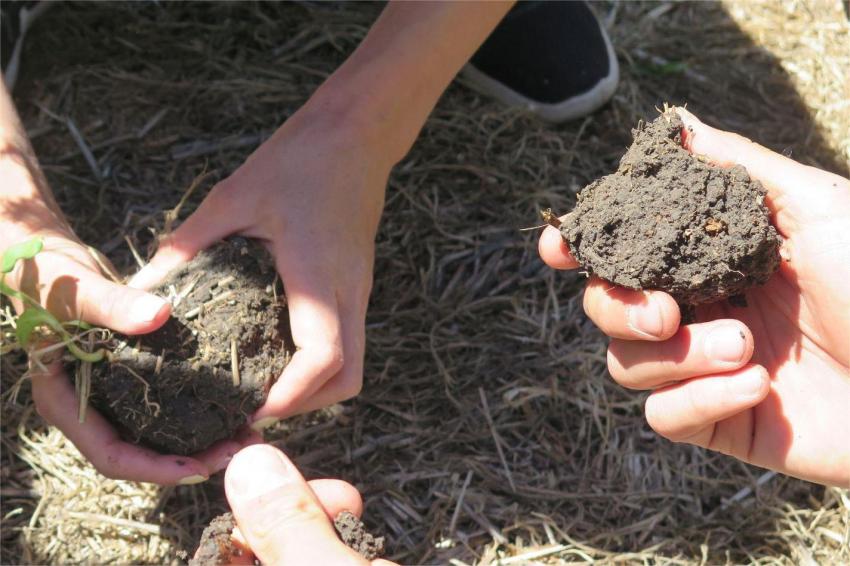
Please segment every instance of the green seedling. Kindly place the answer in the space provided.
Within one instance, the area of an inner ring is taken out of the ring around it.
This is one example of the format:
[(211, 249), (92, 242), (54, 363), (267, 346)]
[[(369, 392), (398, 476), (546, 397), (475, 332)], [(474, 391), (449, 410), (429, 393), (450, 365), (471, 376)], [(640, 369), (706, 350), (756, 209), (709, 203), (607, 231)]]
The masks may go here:
[(30, 296), (5, 284), (5, 276), (14, 269), (18, 262), (34, 258), (43, 248), (43, 240), (38, 237), (10, 247), (3, 254), (0, 264), (0, 294), (12, 299), (17, 299), (24, 304), (25, 309), (18, 317), (7, 313), (4, 317), (4, 325), (7, 323), (14, 328), (14, 336), (18, 345), (22, 348), (30, 347), (34, 333), (38, 329), (49, 338), (58, 343), (42, 349), (35, 353), (42, 354), (64, 346), (75, 357), (81, 361), (93, 363), (102, 360), (105, 356), (105, 351), (101, 349), (94, 352), (85, 351), (78, 344), (80, 337), (68, 330), (91, 330), (90, 326), (79, 320), (62, 322)]

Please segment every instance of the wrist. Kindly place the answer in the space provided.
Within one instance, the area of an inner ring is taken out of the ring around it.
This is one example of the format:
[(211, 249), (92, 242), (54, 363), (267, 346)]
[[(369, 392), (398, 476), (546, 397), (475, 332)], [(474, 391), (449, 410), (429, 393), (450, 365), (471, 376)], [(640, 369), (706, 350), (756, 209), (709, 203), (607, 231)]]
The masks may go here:
[(5, 247), (37, 235), (45, 235), (76, 239), (72, 230), (59, 209), (45, 191), (45, 182), (39, 171), (33, 172), (27, 160), (16, 156), (14, 152), (4, 151), (0, 157), (0, 178), (2, 182), (0, 189), (0, 233)]
[(361, 82), (358, 77), (351, 77), (344, 73), (332, 75), (290, 120), (303, 120), (308, 127), (315, 129), (324, 125), (325, 131), (345, 145), (361, 147), (374, 160), (384, 160), (389, 169), (399, 162), (407, 153), (415, 140), (421, 124), (412, 131), (406, 124), (406, 120), (400, 120), (389, 112), (387, 106), (373, 92), (360, 88)]

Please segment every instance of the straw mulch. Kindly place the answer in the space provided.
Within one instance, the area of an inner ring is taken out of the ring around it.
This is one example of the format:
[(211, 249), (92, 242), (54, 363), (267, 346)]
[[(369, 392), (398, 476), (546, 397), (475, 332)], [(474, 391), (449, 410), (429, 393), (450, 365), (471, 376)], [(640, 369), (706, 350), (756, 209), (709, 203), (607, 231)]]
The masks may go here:
[[(709, 123), (739, 131), (793, 157), (846, 175), (850, 158), (850, 26), (840, 0), (825, 2), (710, 4), (631, 3), (594, 5), (611, 28), (624, 76), (615, 101), (593, 116), (557, 128), (478, 96), (457, 83), (444, 95), (413, 150), (391, 178), (377, 249), (375, 284), (367, 324), (366, 387), (356, 401), (281, 425), (270, 437), (293, 456), (308, 477), (336, 476), (358, 485), (367, 501), (366, 523), (388, 536), (390, 556), (401, 563), (505, 564), (577, 562), (688, 564), (850, 564), (850, 497), (848, 493), (769, 473), (717, 454), (668, 442), (654, 435), (642, 418), (643, 395), (617, 388), (605, 374), (605, 338), (583, 317), (580, 273), (554, 273), (542, 265), (535, 251), (537, 212), (546, 206), (565, 212), (586, 182), (613, 169), (638, 119), (651, 117), (664, 102), (684, 103)], [(380, 4), (82, 4), (55, 5), (33, 29), (16, 98), (54, 191), (83, 239), (100, 248), (126, 273), (136, 268), (125, 237), (144, 254), (188, 184), (206, 168), (208, 186), (235, 169), (261, 140), (298, 107), (364, 36)], [(220, 477), (194, 487), (166, 488), (104, 479), (95, 473), (59, 433), (45, 425), (31, 408), (26, 381), (15, 400), (8, 393), (25, 368), (20, 357), (3, 358), (2, 479), (2, 563), (172, 563), (179, 549), (191, 550), (204, 524), (223, 507)], [(77, 127), (94, 159), (88, 160), (69, 132), (69, 122)]]

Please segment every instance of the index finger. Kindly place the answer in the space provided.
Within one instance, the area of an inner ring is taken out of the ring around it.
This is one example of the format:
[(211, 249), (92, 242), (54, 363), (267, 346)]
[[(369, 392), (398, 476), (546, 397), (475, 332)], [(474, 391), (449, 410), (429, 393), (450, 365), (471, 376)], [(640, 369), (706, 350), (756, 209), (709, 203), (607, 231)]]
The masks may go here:
[(343, 368), (342, 330), (337, 298), (329, 275), (308, 261), (299, 261), (291, 250), (284, 252), (276, 250), (277, 266), (284, 284), (293, 340), (297, 350), (279, 378), (272, 387), (265, 403), (253, 416), (251, 427), (259, 431), (280, 419), (297, 413), (301, 404)]

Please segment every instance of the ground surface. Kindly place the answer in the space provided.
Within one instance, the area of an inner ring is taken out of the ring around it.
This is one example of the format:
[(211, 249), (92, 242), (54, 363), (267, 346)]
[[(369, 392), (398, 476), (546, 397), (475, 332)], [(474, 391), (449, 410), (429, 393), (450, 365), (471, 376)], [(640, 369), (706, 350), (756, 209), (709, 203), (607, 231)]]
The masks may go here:
[[(709, 124), (741, 132), (793, 157), (846, 175), (850, 153), (849, 27), (841, 2), (718, 4), (629, 3), (595, 5), (611, 27), (624, 77), (613, 103), (589, 118), (559, 127), (547, 126), (454, 85), (439, 104), (413, 150), (391, 178), (377, 249), (376, 279), (368, 318), (365, 390), (357, 400), (315, 416), (287, 423), (273, 434), (309, 477), (338, 476), (356, 484), (364, 494), (368, 526), (388, 537), (388, 556), (402, 563), (555, 563), (573, 561), (682, 564), (850, 562), (850, 497), (847, 493), (772, 474), (696, 448), (671, 444), (650, 432), (642, 417), (643, 395), (617, 388), (605, 374), (605, 340), (581, 314), (582, 275), (553, 273), (536, 258), (534, 231), (519, 231), (536, 223), (540, 208), (570, 209), (577, 189), (615, 168), (633, 125), (666, 102), (683, 103)], [(210, 183), (235, 169), (258, 142), (298, 107), (364, 35), (379, 5), (144, 4), (56, 5), (34, 29), (16, 96), (52, 186), (82, 238), (99, 247), (124, 271), (135, 269), (125, 235), (143, 252), (185, 189), (207, 167)], [(201, 485), (166, 489), (100, 478), (56, 431), (44, 425), (29, 405), (28, 384), (12, 395), (23, 365), (8, 355), (3, 359), (2, 563), (169, 563), (178, 548), (190, 549), (210, 519), (224, 510), (220, 477)], [(68, 119), (78, 127), (94, 156), (90, 166), (69, 134)]]
[(574, 256), (587, 272), (630, 289), (655, 289), (667, 292), (682, 305), (711, 303), (740, 294), (752, 286), (766, 283), (779, 267), (779, 238), (769, 219), (769, 212), (764, 203), (765, 189), (756, 181), (752, 181), (744, 167), (721, 168), (703, 162), (682, 147), (683, 122), (671, 108), (650, 122), (642, 122), (633, 130), (634, 140), (614, 172), (592, 182), (578, 194), (576, 207), (565, 217), (560, 229)]

